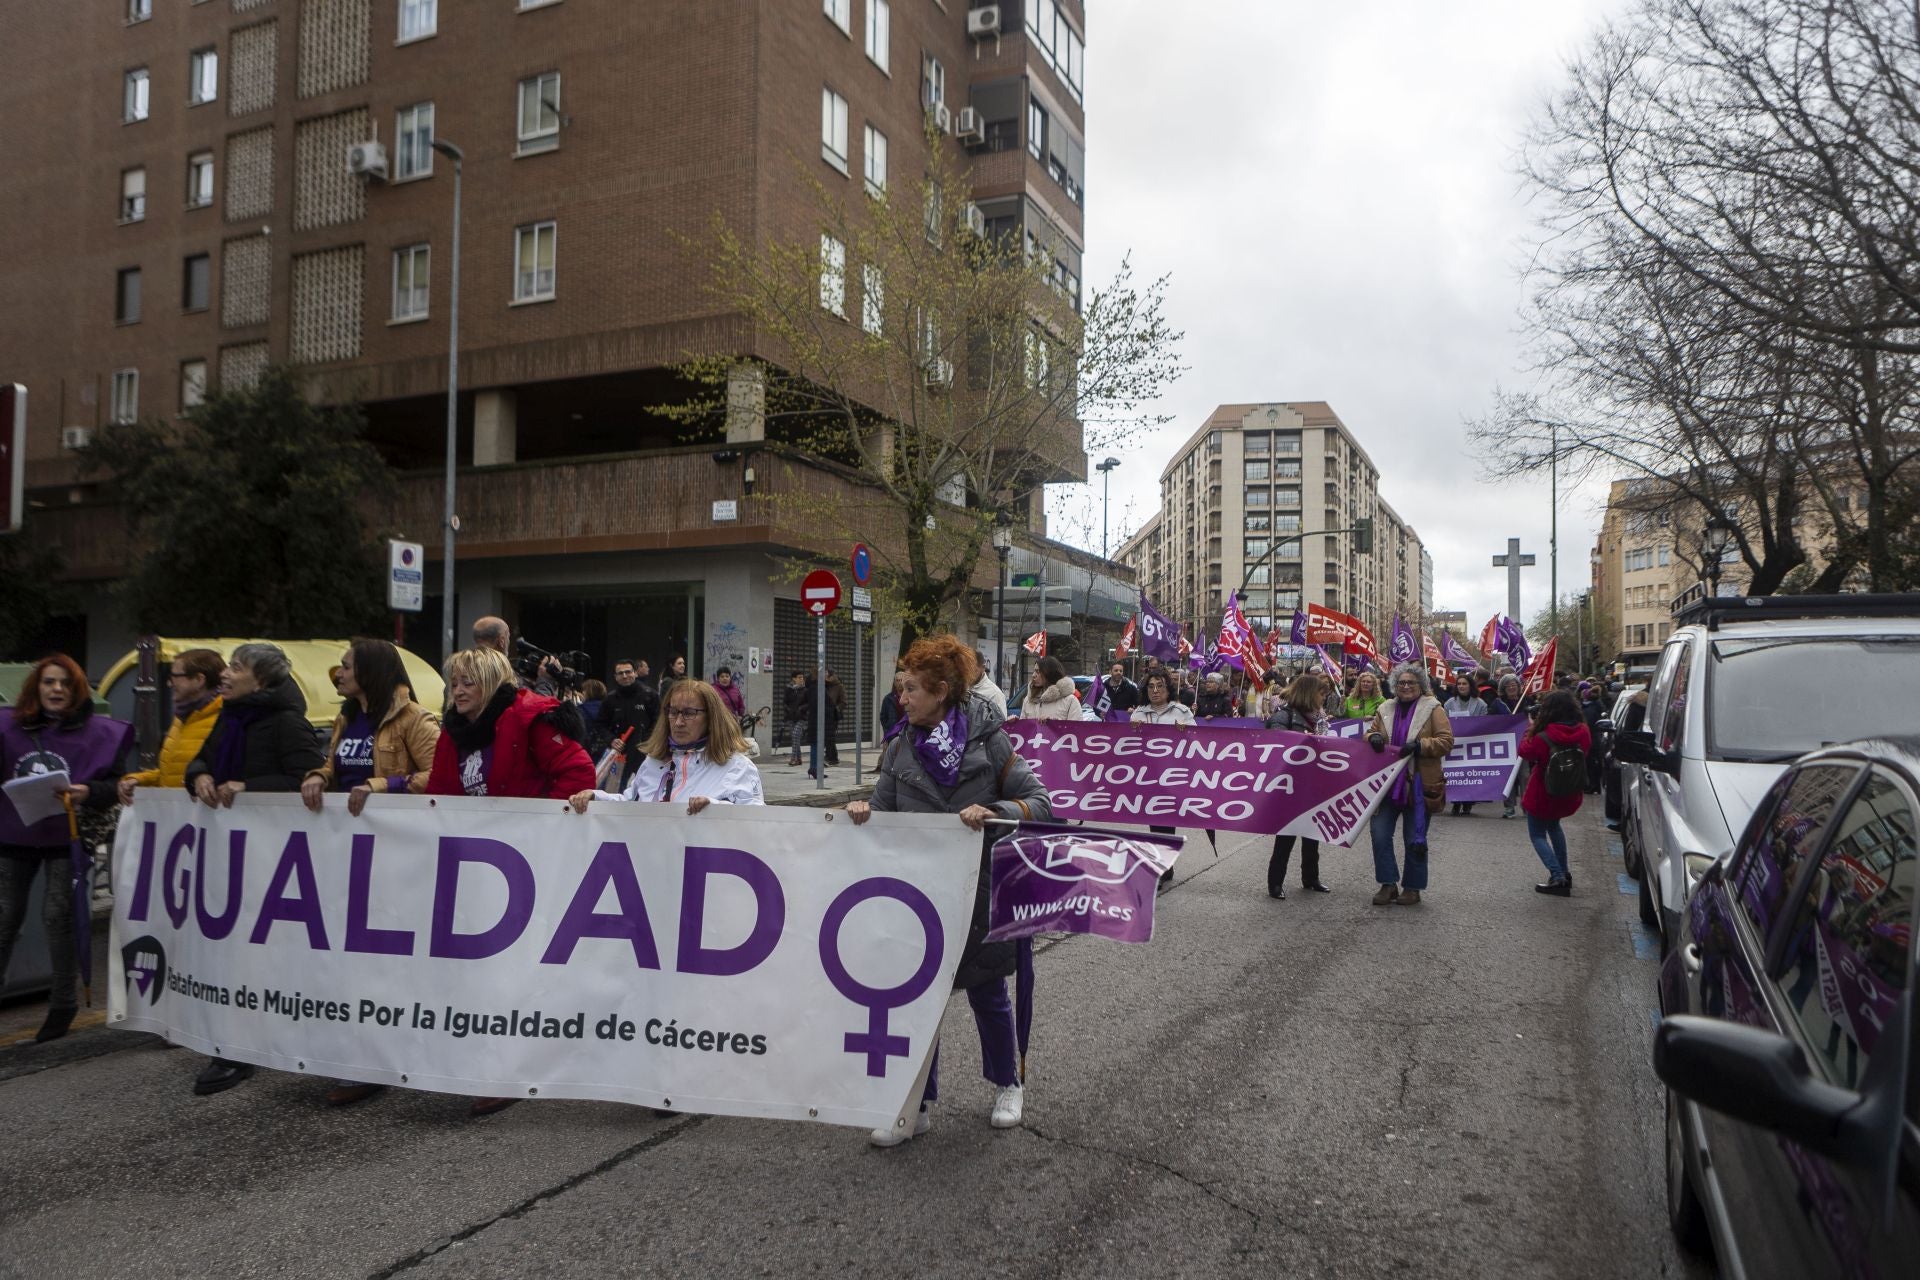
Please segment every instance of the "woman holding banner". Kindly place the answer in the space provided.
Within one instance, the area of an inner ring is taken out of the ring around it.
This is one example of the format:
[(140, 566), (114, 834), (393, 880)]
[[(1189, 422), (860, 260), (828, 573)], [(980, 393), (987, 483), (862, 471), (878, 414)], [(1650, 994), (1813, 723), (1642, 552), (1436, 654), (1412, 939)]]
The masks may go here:
[[(882, 751), (872, 802), (852, 801), (846, 811), (855, 825), (866, 822), (872, 812), (954, 813), (970, 829), (983, 830), (988, 819), (1045, 821), (1052, 816), (1047, 792), (1016, 752), (1002, 728), (1004, 720), (986, 700), (969, 692), (980, 675), (976, 657), (950, 634), (919, 639), (903, 658), (902, 719)], [(998, 1088), (989, 1123), (997, 1129), (1019, 1125), (1024, 1103), (1016, 1022), (1004, 979), (1021, 963), (1023, 1006), (1030, 987), (1030, 951), (1013, 942), (986, 943), (991, 838), (983, 841), (973, 919), (954, 982), (966, 991), (981, 1039), (984, 1077)], [(931, 1122), (928, 1107), (938, 1096), (938, 1045), (916, 1121), (908, 1130), (875, 1129), (870, 1139), (875, 1146), (891, 1147), (926, 1132)]]
[[(1263, 720), (1264, 728), (1288, 730), (1323, 737), (1329, 729), (1323, 706), (1325, 680), (1317, 673), (1308, 672), (1296, 677), (1286, 688), (1279, 706)], [(1296, 837), (1276, 833), (1267, 874), (1268, 891), (1271, 898), (1285, 900), (1284, 885)], [(1320, 845), (1317, 839), (1306, 837), (1302, 839), (1302, 889), (1327, 894), (1330, 890), (1319, 878)]]
[(1047, 656), (1039, 659), (1022, 702), (1020, 714), (1023, 719), (1046, 720), (1054, 719), (1075, 720), (1081, 718), (1081, 707), (1074, 682), (1058, 658)]
[(589, 802), (684, 802), (688, 815), (697, 814), (711, 804), (764, 805), (760, 773), (746, 749), (747, 741), (719, 688), (704, 681), (684, 679), (674, 684), (662, 713), (642, 750), (642, 759), (622, 793), (591, 789), (579, 791), (569, 798), (573, 810), (584, 813)]
[[(1380, 801), (1369, 823), (1379, 889), (1372, 901), (1374, 905), (1418, 905), (1428, 881), (1428, 820), (1432, 807), (1445, 802), (1444, 758), (1452, 751), (1453, 737), (1447, 713), (1432, 696), (1428, 677), (1417, 664), (1396, 666), (1390, 679), (1394, 699), (1377, 710), (1369, 728), (1368, 742), (1377, 753), (1391, 749), (1409, 762)], [(1396, 825), (1404, 827), (1405, 871), (1399, 871), (1393, 844)]]
[[(1445, 701), (1444, 708), (1449, 717), (1479, 717), (1492, 714), (1487, 702), (1481, 697), (1478, 691), (1475, 672), (1468, 670), (1455, 674), (1454, 696)], [(1451, 804), (1450, 813), (1454, 816), (1471, 815), (1473, 803), (1456, 801)]]

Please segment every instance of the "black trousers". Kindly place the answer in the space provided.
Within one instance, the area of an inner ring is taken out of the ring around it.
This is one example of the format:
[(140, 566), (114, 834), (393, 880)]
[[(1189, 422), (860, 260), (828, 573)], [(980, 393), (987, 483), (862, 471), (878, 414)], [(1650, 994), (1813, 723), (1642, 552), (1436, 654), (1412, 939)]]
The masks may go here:
[[(1296, 840), (1293, 835), (1276, 835), (1267, 873), (1269, 891), (1283, 889), (1287, 871)], [(1319, 882), (1320, 843), (1315, 839), (1302, 837), (1301, 883), (1303, 887), (1310, 887)]]

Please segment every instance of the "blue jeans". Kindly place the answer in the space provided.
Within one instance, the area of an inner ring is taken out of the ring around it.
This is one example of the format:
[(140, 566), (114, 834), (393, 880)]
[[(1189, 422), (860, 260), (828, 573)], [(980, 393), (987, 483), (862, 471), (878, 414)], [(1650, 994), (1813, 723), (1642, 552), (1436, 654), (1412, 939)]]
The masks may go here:
[(1567, 879), (1570, 874), (1564, 833), (1559, 819), (1540, 819), (1530, 814), (1526, 816), (1528, 834), (1536, 852), (1551, 877), (1555, 879)]
[[(1383, 799), (1370, 819), (1370, 832), (1376, 871), (1376, 882), (1380, 884), (1398, 884), (1405, 889), (1424, 890), (1428, 881), (1428, 862), (1425, 846), (1415, 842), (1415, 811), (1411, 808), (1402, 809), (1389, 799)], [(1403, 827), (1403, 841), (1407, 846), (1404, 876), (1400, 871), (1394, 848), (1394, 835), (1397, 824)]]

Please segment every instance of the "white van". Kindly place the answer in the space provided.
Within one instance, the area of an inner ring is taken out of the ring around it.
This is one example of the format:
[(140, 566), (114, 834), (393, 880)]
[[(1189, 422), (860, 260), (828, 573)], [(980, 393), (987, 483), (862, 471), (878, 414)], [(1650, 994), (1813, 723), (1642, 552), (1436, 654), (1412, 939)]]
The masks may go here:
[(1614, 755), (1633, 772), (1628, 821), (1641, 855), (1642, 918), (1672, 939), (1693, 884), (1713, 861), (1728, 853), (1773, 781), (1800, 755), (1832, 744), (1915, 732), (1920, 725), (1920, 594), (1860, 595), (1699, 598), (1680, 606), (1652, 678), (1645, 730), (1618, 735)]

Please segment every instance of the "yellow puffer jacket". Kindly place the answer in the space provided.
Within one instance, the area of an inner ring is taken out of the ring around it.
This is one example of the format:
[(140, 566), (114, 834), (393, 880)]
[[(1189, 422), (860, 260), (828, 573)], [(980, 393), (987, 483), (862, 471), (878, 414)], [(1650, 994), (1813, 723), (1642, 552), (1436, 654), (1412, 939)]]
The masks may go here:
[(191, 713), (185, 719), (175, 718), (161, 747), (156, 768), (138, 771), (127, 775), (129, 780), (141, 787), (161, 786), (175, 789), (184, 787), (186, 769), (199, 753), (222, 708), (223, 699), (216, 695), (206, 704)]
[[(372, 792), (403, 791), (414, 794), (424, 794), (441, 731), (438, 718), (414, 700), (407, 686), (397, 686), (393, 703), (374, 735), (374, 774), (367, 783)], [(348, 722), (344, 714), (336, 718), (323, 765), (305, 776), (321, 778), (326, 789), (333, 790), (336, 753)], [(396, 787), (392, 783), (404, 778), (404, 786)]]

